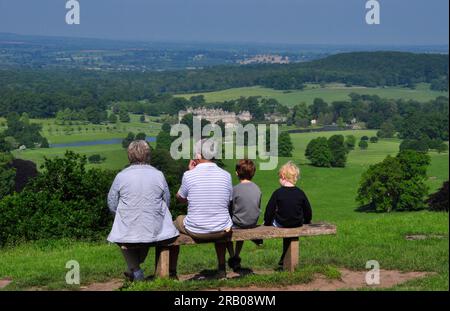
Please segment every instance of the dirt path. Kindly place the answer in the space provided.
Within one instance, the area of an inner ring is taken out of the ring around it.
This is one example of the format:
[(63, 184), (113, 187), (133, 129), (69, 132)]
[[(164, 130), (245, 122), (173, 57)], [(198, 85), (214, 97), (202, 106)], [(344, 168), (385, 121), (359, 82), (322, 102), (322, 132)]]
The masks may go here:
[(5, 287), (11, 283), (12, 281), (12, 279), (8, 278), (4, 278), (6, 279), (0, 279), (0, 289), (1, 289)]
[(259, 287), (253, 286), (247, 287), (231, 288), (223, 287), (214, 290), (233, 291), (313, 291), (333, 291), (343, 289), (379, 288), (389, 288), (413, 279), (424, 277), (431, 273), (425, 272), (404, 272), (393, 270), (380, 270), (380, 285), (367, 285), (365, 281), (365, 275), (367, 271), (353, 271), (345, 269), (340, 269), (341, 275), (341, 280), (332, 280), (328, 279), (322, 275), (318, 274), (312, 282), (304, 284), (300, 284), (278, 287)]
[[(379, 288), (389, 288), (413, 279), (424, 277), (432, 273), (426, 272), (403, 272), (395, 270), (380, 270), (380, 285), (367, 285), (365, 281), (365, 275), (367, 271), (353, 271), (346, 269), (340, 269), (341, 275), (341, 280), (332, 280), (328, 279), (322, 275), (317, 274), (312, 282), (304, 284), (300, 284), (278, 287), (259, 287), (255, 286), (245, 287), (222, 287), (211, 290), (226, 291), (315, 291), (332, 291), (344, 289)], [(123, 283), (123, 279), (114, 279), (107, 282), (98, 283), (94, 283), (81, 287), (81, 291), (109, 291), (119, 289)], [(213, 278), (207, 273), (205, 274), (196, 274), (182, 275), (179, 277), (181, 281), (192, 280), (203, 280)], [(263, 270), (259, 271), (255, 271), (256, 274), (268, 274), (274, 272), (271, 270)], [(241, 275), (231, 272), (227, 274), (227, 278), (235, 278)]]

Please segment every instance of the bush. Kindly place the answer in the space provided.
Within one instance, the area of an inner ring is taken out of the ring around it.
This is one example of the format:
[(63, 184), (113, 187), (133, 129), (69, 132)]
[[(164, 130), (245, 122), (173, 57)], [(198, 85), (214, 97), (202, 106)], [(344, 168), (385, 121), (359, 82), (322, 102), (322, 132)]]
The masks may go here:
[(89, 164), (90, 163), (97, 164), (102, 162), (106, 160), (106, 158), (101, 156), (102, 155), (96, 154), (94, 154), (88, 157)]
[(96, 169), (87, 170), (85, 166), (87, 161), (86, 157), (67, 151), (64, 158), (46, 159), (42, 167), (42, 172), (31, 182), (25, 188), (22, 192), (4, 197), (0, 203), (0, 244), (17, 241), (67, 237), (76, 239), (104, 237), (110, 227), (112, 218), (106, 206), (106, 197), (115, 174), (114, 172)]
[(283, 157), (292, 157), (293, 146), (292, 143), (289, 133), (284, 131), (279, 134), (278, 144), (279, 146), (279, 151), (278, 156)]
[(428, 145), (428, 141), (424, 140), (426, 139), (421, 140), (411, 139), (406, 139), (401, 142), (401, 143), (399, 147), (400, 151), (409, 150), (411, 150), (419, 152), (428, 152), (429, 148)]
[(382, 122), (380, 129), (377, 133), (377, 136), (380, 138), (390, 138), (394, 137), (395, 133), (395, 127), (393, 123), (388, 121), (383, 123)]
[(360, 140), (360, 143), (359, 141), (358, 145), (361, 150), (364, 150), (368, 148), (368, 145), (367, 140)]
[(347, 159), (347, 156), (348, 150), (344, 142), (344, 136), (342, 135), (332, 135), (328, 140), (328, 144), (332, 157), (331, 156), (331, 161), (330, 163), (332, 167), (345, 167)]
[(356, 137), (353, 135), (347, 135), (346, 137), (345, 144), (348, 150), (353, 150), (355, 148), (356, 144)]
[(15, 176), (14, 183), (15, 181), (14, 191), (20, 192), (24, 189), (28, 182), (38, 175), (36, 164), (32, 161), (20, 159), (14, 159), (10, 162), (9, 166), (15, 170)]
[(370, 142), (373, 143), (377, 143), (378, 141), (378, 137), (373, 136), (373, 137), (370, 138)]
[(440, 189), (436, 192), (430, 195), (427, 201), (429, 209), (429, 210), (434, 211), (443, 211), (448, 212), (449, 210), (449, 181), (446, 181)]
[(400, 153), (395, 157), (388, 156), (380, 163), (371, 166), (362, 176), (356, 200), (363, 205), (368, 204), (372, 209), (389, 212), (396, 210), (416, 210), (425, 208), (424, 199), (427, 194), (428, 189), (425, 183), (426, 179), (426, 169), (430, 162), (430, 157), (426, 154), (413, 151), (405, 151)]
[(323, 167), (331, 167), (332, 155), (328, 143), (327, 139), (324, 137), (319, 137), (314, 139), (309, 142), (305, 151), (305, 155), (311, 162), (312, 166)]
[(362, 136), (360, 140), (363, 141), (368, 141), (369, 139), (369, 137), (367, 136)]
[(167, 182), (171, 193), (171, 204), (170, 209), (173, 217), (175, 218), (179, 215), (187, 214), (187, 209), (186, 205), (178, 203), (176, 199), (176, 194), (181, 184), (181, 180), (184, 172), (187, 168), (188, 164), (188, 160), (174, 160), (170, 155), (169, 150), (161, 149), (157, 148), (151, 152), (151, 165), (160, 170), (164, 173)]

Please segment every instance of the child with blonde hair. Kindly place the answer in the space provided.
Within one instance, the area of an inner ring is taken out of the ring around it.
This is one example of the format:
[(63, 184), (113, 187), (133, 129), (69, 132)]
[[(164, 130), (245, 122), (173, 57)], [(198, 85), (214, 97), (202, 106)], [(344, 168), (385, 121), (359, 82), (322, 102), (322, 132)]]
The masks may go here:
[[(312, 217), (312, 210), (308, 199), (306, 195), (296, 184), (300, 175), (300, 170), (291, 160), (281, 167), (278, 174), (281, 187), (274, 191), (267, 205), (264, 218), (264, 224), (267, 226), (271, 226), (287, 228), (299, 227), (305, 224), (310, 224)], [(283, 240), (283, 252), (279, 264), (282, 265), (289, 244), (287, 240)]]

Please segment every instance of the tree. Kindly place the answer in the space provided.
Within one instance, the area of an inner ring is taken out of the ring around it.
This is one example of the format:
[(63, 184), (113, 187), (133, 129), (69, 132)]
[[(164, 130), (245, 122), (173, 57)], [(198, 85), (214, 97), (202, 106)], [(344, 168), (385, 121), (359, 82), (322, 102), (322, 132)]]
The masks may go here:
[(369, 139), (369, 137), (365, 135), (361, 137), (361, 140), (364, 141), (368, 141)]
[(101, 156), (100, 154), (92, 154), (94, 155), (90, 155), (88, 158), (89, 163), (97, 164), (102, 162), (106, 160), (106, 158)]
[(448, 212), (449, 210), (449, 181), (446, 181), (440, 189), (436, 192), (430, 195), (427, 201), (428, 206), (429, 210), (434, 211), (443, 211)]
[(305, 155), (311, 162), (312, 166), (323, 167), (331, 167), (332, 155), (326, 137), (319, 137), (314, 139), (309, 142), (305, 151)]
[(131, 132), (129, 132), (127, 136), (123, 139), (122, 143), (122, 147), (124, 148), (128, 148), (128, 146), (129, 146), (131, 142), (135, 140), (135, 134)]
[(347, 155), (348, 151), (344, 142), (344, 136), (342, 135), (332, 135), (328, 140), (328, 144), (332, 157), (330, 162), (331, 166), (336, 167), (345, 167), (347, 159)]
[(141, 115), (140, 117), (140, 121), (141, 123), (145, 123), (146, 119), (145, 121), (145, 115)]
[(371, 166), (362, 176), (358, 190), (357, 201), (363, 205), (367, 204), (372, 208), (376, 210), (390, 212), (396, 210), (415, 210), (424, 208), (424, 197), (427, 195), (428, 189), (425, 183), (426, 179), (426, 168), (429, 163), (429, 157), (425, 154), (418, 153), (413, 151), (409, 151), (404, 153), (400, 152), (396, 157), (388, 156), (380, 163)]
[(126, 123), (130, 122), (130, 118), (129, 114), (125, 110), (121, 110), (119, 113), (119, 118), (120, 122)]
[[(92, 239), (104, 236), (111, 227), (112, 217), (109, 212), (104, 206), (107, 194), (114, 178), (114, 172), (95, 169), (86, 169), (87, 157), (68, 151), (63, 158), (46, 159), (39, 174), (19, 193), (15, 193), (4, 197), (0, 202), (0, 244), (2, 245), (8, 241), (67, 238), (76, 239)], [(17, 219), (26, 219), (26, 222), (18, 222)]]
[(111, 113), (108, 118), (108, 122), (113, 124), (116, 123), (117, 123), (118, 119), (117, 115), (115, 113)]
[(137, 134), (136, 133), (135, 140), (146, 140), (146, 134), (142, 132), (141, 132)]
[(395, 133), (395, 127), (393, 123), (389, 121), (387, 121), (382, 123), (379, 131), (377, 131), (377, 136), (380, 138), (390, 138), (394, 137)]
[(377, 143), (378, 141), (378, 137), (374, 136), (369, 138), (371, 139), (369, 141), (372, 143)]
[(293, 145), (289, 133), (285, 131), (284, 131), (280, 133), (278, 141), (278, 155), (281, 157), (292, 157)]
[(401, 151), (408, 150), (412, 150), (420, 152), (427, 152), (429, 149), (428, 145), (428, 141), (424, 139), (419, 140), (413, 139), (405, 139), (400, 143), (399, 150)]
[(346, 137), (345, 144), (348, 150), (353, 150), (355, 148), (356, 144), (356, 137), (353, 135), (347, 135)]
[(367, 140), (360, 140), (360, 143), (359, 141), (358, 145), (361, 150), (364, 150), (368, 148), (368, 145)]
[(16, 171), (10, 165), (13, 159), (12, 154), (0, 152), (0, 198), (2, 198), (6, 195), (11, 193), (14, 190)]
[(174, 137), (170, 136), (170, 133), (166, 131), (160, 131), (157, 136), (156, 139), (156, 147), (157, 149), (161, 149), (168, 150), (169, 151)]

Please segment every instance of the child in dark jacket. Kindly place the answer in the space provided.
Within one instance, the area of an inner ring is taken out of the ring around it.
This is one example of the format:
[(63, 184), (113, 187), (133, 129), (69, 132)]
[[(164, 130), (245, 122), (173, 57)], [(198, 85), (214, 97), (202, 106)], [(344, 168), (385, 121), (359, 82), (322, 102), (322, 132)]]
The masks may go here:
[[(300, 189), (296, 185), (298, 179), (300, 174), (300, 170), (293, 162), (289, 161), (280, 168), (279, 173), (279, 180), (281, 187), (274, 191), (267, 205), (264, 218), (264, 225), (269, 226), (288, 228), (300, 227), (304, 224), (310, 224), (312, 217), (312, 210), (308, 199), (305, 193)], [(285, 239), (283, 242), (283, 252), (280, 260), (279, 265), (283, 265), (284, 258), (289, 245), (289, 241)]]

